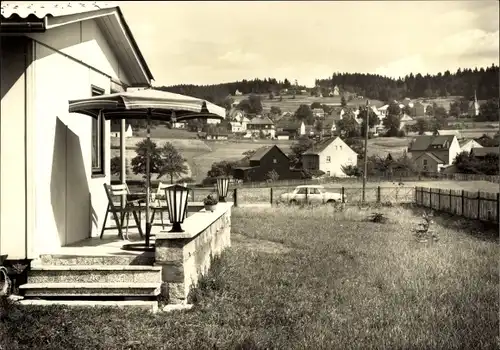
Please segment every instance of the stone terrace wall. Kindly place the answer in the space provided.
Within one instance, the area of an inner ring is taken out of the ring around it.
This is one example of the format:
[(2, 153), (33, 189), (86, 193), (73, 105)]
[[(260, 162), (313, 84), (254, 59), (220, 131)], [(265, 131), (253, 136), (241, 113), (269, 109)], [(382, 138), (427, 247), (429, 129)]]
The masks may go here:
[(155, 248), (155, 264), (162, 267), (162, 295), (168, 298), (170, 304), (187, 304), (187, 297), (192, 285), (196, 285), (200, 276), (205, 274), (210, 267), (211, 257), (219, 255), (223, 250), (231, 245), (230, 235), (231, 231), (231, 210), (233, 203), (219, 203), (213, 212), (208, 212), (203, 209), (187, 218), (181, 226), (185, 232), (179, 233), (171, 233), (164, 231), (156, 235)]

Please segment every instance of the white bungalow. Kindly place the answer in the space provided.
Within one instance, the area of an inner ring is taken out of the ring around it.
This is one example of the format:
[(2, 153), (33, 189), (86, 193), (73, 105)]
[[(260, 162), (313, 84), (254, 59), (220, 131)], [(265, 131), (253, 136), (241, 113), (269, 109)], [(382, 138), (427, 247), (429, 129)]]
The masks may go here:
[(99, 235), (108, 202), (102, 184), (110, 182), (110, 122), (68, 112), (68, 101), (103, 94), (122, 91), (129, 86), (150, 86), (153, 77), (119, 8), (101, 3), (28, 3), (3, 1), (1, 11), (1, 112), (0, 202), (1, 208), (0, 241), (0, 254), (8, 254), (8, 259), (33, 259), (44, 253), (52, 253), (62, 246)]

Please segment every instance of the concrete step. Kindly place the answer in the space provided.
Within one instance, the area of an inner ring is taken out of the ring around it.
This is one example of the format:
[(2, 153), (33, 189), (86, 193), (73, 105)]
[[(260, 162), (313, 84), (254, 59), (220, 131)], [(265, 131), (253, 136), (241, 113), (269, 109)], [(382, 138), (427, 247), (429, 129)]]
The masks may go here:
[(98, 300), (54, 300), (32, 299), (25, 299), (19, 301), (19, 305), (30, 306), (42, 306), (59, 305), (73, 307), (106, 307), (135, 308), (143, 310), (150, 311), (154, 313), (158, 311), (158, 301), (130, 300), (111, 301), (105, 300), (104, 301)]
[(42, 265), (38, 266), (32, 266), (28, 274), (28, 283), (120, 283), (161, 283), (162, 279), (161, 270), (163, 269), (159, 266), (145, 266), (123, 265)]
[(155, 259), (154, 252), (146, 252), (136, 255), (92, 255), (75, 255), (51, 254), (41, 255), (37, 263), (39, 265), (65, 265), (63, 266), (73, 265), (146, 265), (153, 266)]
[(141, 297), (151, 297), (159, 295), (161, 283), (27, 283), (19, 287), (25, 297), (67, 297), (71, 296), (78, 297), (115, 297), (120, 296), (124, 297), (128, 296)]

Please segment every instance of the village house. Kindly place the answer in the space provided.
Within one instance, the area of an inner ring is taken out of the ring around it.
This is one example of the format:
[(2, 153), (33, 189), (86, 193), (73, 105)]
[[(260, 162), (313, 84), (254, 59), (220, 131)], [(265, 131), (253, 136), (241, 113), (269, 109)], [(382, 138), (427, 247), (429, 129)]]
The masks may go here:
[(484, 147), (491, 147), (489, 146), (498, 147), (500, 144), (500, 134), (497, 134), (493, 137), (491, 137), (485, 134), (484, 134), (480, 137), (475, 139), (478, 143)]
[(253, 135), (258, 137), (261, 132), (265, 135), (271, 138), (275, 138), (275, 127), (273, 122), (267, 117), (255, 117), (247, 123), (247, 131)]
[(479, 144), (476, 140), (472, 139), (463, 139), (465, 140), (460, 140), (459, 143), (461, 152), (465, 152), (470, 153), (473, 147), (474, 148), (482, 148), (481, 144)]
[(325, 116), (324, 110), (321, 108), (314, 108), (312, 111), (314, 119), (315, 118), (323, 119)]
[(205, 139), (208, 140), (228, 140), (229, 134), (228, 132), (219, 130), (217, 131), (211, 132), (207, 132), (206, 135)]
[(427, 106), (427, 105), (419, 101), (416, 101), (411, 109), (411, 116), (415, 118), (424, 117)]
[(279, 121), (278, 121), (275, 126), (276, 130), (276, 134), (278, 138), (278, 132), (281, 136), (288, 135), (291, 139), (298, 137), (300, 134), (300, 130), (302, 122), (296, 120), (292, 120), (288, 119), (288, 120), (283, 119)]
[[(120, 136), (121, 125), (118, 123), (111, 123), (110, 128), (111, 133), (110, 134), (111, 137), (119, 138)], [(125, 131), (124, 136), (128, 138), (133, 136), (133, 131), (132, 126), (128, 123), (126, 123), (126, 127)]]
[(324, 172), (326, 176), (339, 177), (346, 177), (347, 175), (343, 172), (342, 167), (344, 166), (357, 164), (357, 153), (352, 150), (340, 137), (331, 137), (323, 140), (315, 144), (309, 149), (303, 153), (301, 160), (305, 170), (319, 170)]
[(291, 133), (289, 133), (285, 131), (276, 131), (275, 136), (276, 139), (279, 140), (290, 140), (292, 138), (290, 134)]
[[(127, 24), (119, 7), (95, 2), (68, 4), (69, 3), (2, 2), (1, 60), (1, 148), (11, 152), (1, 152), (1, 207), (0, 254), (7, 254), (9, 259), (36, 259), (42, 254), (51, 253), (66, 245), (100, 235), (108, 202), (103, 186), (110, 183), (110, 122), (101, 117), (96, 119), (80, 114), (68, 112), (70, 100), (123, 91), (132, 86), (149, 88), (153, 77)], [(7, 21), (10, 29), (7, 36), (4, 31)]]
[(260, 182), (269, 180), (269, 174), (272, 170), (279, 176), (278, 180), (294, 179), (298, 179), (302, 176), (300, 171), (296, 171), (290, 168), (290, 160), (286, 154), (276, 145), (271, 146), (267, 146), (257, 149), (255, 153), (250, 157), (248, 166), (235, 168), (233, 171), (233, 178), (241, 180), (245, 182)]
[(497, 147), (482, 147), (480, 148), (472, 148), (471, 151), (471, 156), (481, 159), (485, 157), (486, 155), (491, 154), (496, 155), (498, 158), (499, 152), (499, 148)]
[(419, 171), (437, 173), (444, 167), (451, 165), (457, 156), (461, 151), (459, 143), (455, 135), (442, 135), (432, 136), (422, 135), (414, 138), (410, 143), (408, 149), (408, 154), (412, 159)]
[(177, 121), (179, 122), (174, 122), (172, 125), (173, 128), (178, 129), (186, 129), (187, 127), (187, 122), (183, 121)]

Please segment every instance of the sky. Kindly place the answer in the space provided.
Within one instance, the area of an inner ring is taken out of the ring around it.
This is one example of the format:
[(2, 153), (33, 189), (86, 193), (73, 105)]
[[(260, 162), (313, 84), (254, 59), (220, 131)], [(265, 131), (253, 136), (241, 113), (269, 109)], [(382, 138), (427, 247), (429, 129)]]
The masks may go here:
[(213, 84), (248, 79), (271, 77), (281, 80), (287, 78), (302, 85), (313, 86), (316, 78), (328, 78), (333, 72), (367, 73), (378, 74), (398, 78), (410, 73), (433, 74), (447, 70), (454, 72), (459, 68), (485, 67), (499, 64), (499, 1), (469, 1), (233, 1), (215, 2), (208, 1), (162, 2), (117, 2), (155, 78), (154, 86), (182, 84)]

